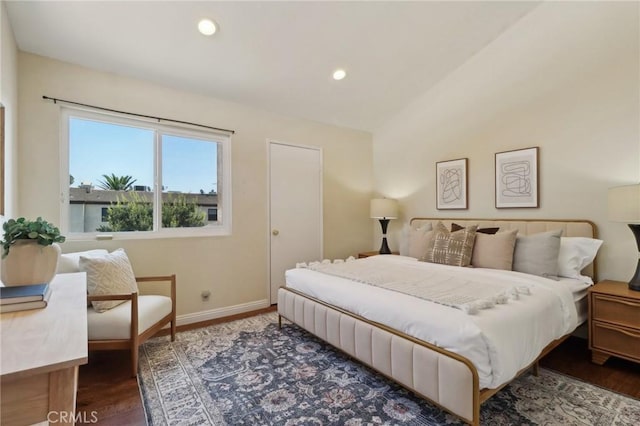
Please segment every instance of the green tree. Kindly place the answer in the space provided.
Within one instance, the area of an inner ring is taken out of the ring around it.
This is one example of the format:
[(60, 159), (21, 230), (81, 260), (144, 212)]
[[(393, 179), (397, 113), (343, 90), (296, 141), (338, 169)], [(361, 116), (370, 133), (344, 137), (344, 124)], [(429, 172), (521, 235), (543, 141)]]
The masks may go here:
[[(117, 202), (112, 204), (107, 210), (107, 219), (108, 225), (102, 225), (95, 230), (99, 232), (149, 231), (153, 229), (153, 204), (134, 192), (118, 197)], [(205, 213), (199, 210), (196, 201), (188, 201), (186, 195), (182, 194), (177, 196), (172, 196), (162, 205), (162, 227), (199, 227), (205, 225)]]
[(183, 194), (176, 196), (170, 195), (167, 201), (163, 203), (162, 212), (162, 223), (163, 227), (169, 227), (173, 228), (180, 227), (200, 227), (205, 225), (205, 213), (199, 210), (196, 202), (187, 201), (187, 197)]
[(145, 200), (139, 195), (133, 192), (126, 196), (118, 197), (116, 203), (112, 203), (107, 212), (107, 218), (108, 226), (101, 225), (96, 231), (103, 232), (141, 231), (149, 231), (153, 229), (153, 204)]
[(128, 175), (124, 176), (116, 176), (115, 174), (107, 175), (102, 174), (104, 181), (98, 181), (98, 187), (106, 190), (127, 191), (131, 190), (133, 187), (133, 185), (137, 180), (132, 177)]

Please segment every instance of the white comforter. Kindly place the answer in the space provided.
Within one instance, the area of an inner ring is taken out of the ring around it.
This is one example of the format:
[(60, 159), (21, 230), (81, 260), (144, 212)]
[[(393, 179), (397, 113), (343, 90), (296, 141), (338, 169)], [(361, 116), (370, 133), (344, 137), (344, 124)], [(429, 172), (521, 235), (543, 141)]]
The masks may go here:
[(480, 275), (489, 284), (503, 283), (507, 286), (524, 285), (530, 288), (530, 294), (469, 316), (463, 311), (404, 294), (307, 269), (294, 269), (286, 271), (286, 282), (287, 286), (330, 304), (347, 310), (370, 320), (384, 324), (407, 334), (468, 358), (477, 367), (481, 388), (495, 388), (511, 380), (520, 369), (534, 361), (545, 346), (554, 340), (574, 330), (578, 324), (577, 315), (570, 286), (563, 280), (557, 281), (517, 272), (475, 268), (462, 268), (417, 261), (413, 258), (401, 256), (375, 256), (376, 262), (402, 264), (410, 268), (455, 268), (463, 279), (472, 275), (476, 281)]

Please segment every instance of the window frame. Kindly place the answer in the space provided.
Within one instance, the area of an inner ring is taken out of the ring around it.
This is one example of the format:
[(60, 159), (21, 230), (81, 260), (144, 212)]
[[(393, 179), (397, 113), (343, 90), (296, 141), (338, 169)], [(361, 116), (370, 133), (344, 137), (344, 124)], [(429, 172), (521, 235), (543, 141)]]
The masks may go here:
[[(217, 236), (228, 236), (232, 234), (231, 153), (231, 134), (221, 133), (162, 123), (150, 119), (125, 117), (121, 114), (100, 112), (88, 109), (71, 107), (62, 107), (61, 111), (60, 140), (60, 228), (69, 241), (96, 240), (123, 240)], [(69, 133), (69, 123), (71, 118), (76, 118), (145, 129), (154, 131), (154, 155), (153, 212), (154, 229), (150, 231), (102, 232), (70, 232), (69, 161), (70, 148)], [(162, 134), (218, 143), (218, 174), (223, 183), (217, 187), (218, 215), (222, 217), (222, 222), (217, 224), (208, 223), (202, 227), (163, 228), (161, 224), (162, 186)]]

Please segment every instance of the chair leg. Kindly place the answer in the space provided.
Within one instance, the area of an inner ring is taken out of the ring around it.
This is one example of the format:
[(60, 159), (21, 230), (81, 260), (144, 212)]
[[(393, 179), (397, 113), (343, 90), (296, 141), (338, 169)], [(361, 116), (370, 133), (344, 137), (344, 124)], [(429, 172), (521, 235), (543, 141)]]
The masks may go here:
[(175, 319), (171, 321), (171, 340), (172, 342), (175, 341), (176, 329), (176, 323)]
[(139, 348), (137, 345), (132, 347), (131, 353), (132, 371), (132, 377), (137, 377), (138, 365), (139, 352)]

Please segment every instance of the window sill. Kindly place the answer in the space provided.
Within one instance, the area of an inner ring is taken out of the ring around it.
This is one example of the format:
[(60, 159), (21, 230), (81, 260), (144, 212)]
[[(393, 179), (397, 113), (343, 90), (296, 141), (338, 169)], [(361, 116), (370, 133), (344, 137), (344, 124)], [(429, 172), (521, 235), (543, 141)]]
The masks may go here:
[(231, 228), (214, 227), (206, 229), (199, 229), (189, 228), (158, 231), (138, 231), (124, 232), (102, 233), (95, 232), (93, 233), (68, 233), (66, 237), (66, 241), (98, 241), (121, 240), (145, 240), (160, 239), (183, 238), (220, 237), (231, 235)]

